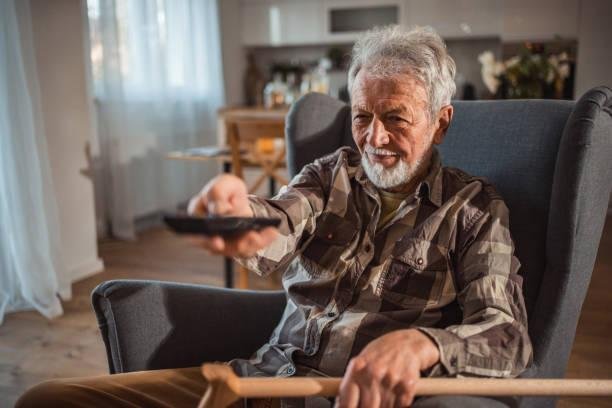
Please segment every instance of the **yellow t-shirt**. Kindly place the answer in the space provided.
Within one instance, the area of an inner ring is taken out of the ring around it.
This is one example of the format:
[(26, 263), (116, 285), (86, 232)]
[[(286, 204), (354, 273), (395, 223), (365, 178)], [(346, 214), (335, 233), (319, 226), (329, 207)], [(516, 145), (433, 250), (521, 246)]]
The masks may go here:
[(378, 222), (377, 226), (377, 230), (379, 230), (391, 220), (394, 216), (396, 211), (400, 205), (411, 193), (394, 193), (378, 189), (378, 191), (381, 202), (381, 213)]

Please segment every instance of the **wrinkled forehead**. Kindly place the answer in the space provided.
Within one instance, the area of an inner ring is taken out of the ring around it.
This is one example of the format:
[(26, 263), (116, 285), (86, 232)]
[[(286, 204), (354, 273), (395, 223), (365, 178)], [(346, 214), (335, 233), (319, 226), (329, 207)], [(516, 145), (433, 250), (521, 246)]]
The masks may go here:
[(392, 110), (402, 108), (409, 110), (420, 109), (427, 109), (428, 105), (428, 95), (425, 88), (417, 78), (407, 73), (401, 73), (389, 75), (378, 75), (364, 71), (360, 71), (355, 79), (353, 86), (351, 98), (351, 104), (353, 109), (381, 110)]

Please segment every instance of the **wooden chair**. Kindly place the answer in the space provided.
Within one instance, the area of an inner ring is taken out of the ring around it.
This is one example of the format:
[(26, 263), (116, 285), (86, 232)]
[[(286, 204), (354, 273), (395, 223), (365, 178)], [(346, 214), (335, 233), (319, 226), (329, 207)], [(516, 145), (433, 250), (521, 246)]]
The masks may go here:
[(225, 120), (227, 141), (231, 151), (232, 172), (237, 176), (244, 179), (243, 167), (256, 167), (263, 171), (249, 187), (249, 193), (254, 193), (266, 179), (270, 178), (283, 185), (288, 183), (287, 179), (277, 171), (285, 167), (284, 121), (266, 118), (233, 118), (229, 117)]
[[(265, 180), (269, 179), (282, 185), (288, 184), (288, 180), (277, 172), (286, 167), (285, 156), (285, 145), (284, 120), (265, 118), (238, 118), (229, 116), (225, 118), (227, 143), (230, 147), (232, 173), (245, 180), (243, 167), (255, 167), (260, 169), (261, 173), (253, 183), (247, 186), (249, 193), (255, 193)], [(240, 265), (238, 270), (237, 289), (248, 289), (248, 270)]]

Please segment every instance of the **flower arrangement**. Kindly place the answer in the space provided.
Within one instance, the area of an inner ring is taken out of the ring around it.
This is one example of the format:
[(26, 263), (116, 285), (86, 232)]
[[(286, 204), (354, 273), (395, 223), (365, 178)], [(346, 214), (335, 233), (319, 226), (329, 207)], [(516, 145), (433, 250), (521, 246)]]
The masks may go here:
[(524, 52), (505, 61), (498, 61), (490, 50), (480, 54), (478, 58), (482, 66), (481, 71), (483, 81), (488, 89), (492, 94), (502, 98), (534, 98), (553, 97), (560, 98), (563, 91), (564, 82), (570, 73), (569, 59), (567, 53), (553, 54), (546, 57), (541, 53), (534, 53), (531, 48), (526, 48)]

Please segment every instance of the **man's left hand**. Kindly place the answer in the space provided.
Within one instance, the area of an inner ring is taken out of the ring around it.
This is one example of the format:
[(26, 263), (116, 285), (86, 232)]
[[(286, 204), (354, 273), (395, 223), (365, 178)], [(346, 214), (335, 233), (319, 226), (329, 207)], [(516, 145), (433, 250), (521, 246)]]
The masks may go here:
[(428, 336), (416, 329), (409, 329), (395, 331), (382, 336), (371, 342), (355, 357), (350, 361), (345, 375), (341, 383), (338, 397), (335, 405), (340, 408), (383, 408), (406, 407), (411, 405), (414, 397), (416, 381), (420, 378), (420, 372), (429, 368), (438, 362), (440, 357), (438, 347)]

